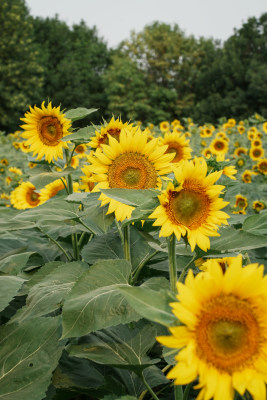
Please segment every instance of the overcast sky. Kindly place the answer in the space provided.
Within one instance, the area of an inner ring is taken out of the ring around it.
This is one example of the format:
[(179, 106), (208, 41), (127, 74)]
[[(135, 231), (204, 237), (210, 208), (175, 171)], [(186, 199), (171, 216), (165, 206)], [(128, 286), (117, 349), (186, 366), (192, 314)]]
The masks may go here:
[(206, 37), (212, 37), (223, 41), (233, 34), (234, 28), (240, 28), (243, 23), (251, 16), (259, 17), (262, 13), (267, 12), (267, 0), (261, 0), (142, 0), (44, 0), (26, 0), (31, 16), (52, 17), (58, 14), (60, 19), (71, 25), (78, 23), (83, 19), (89, 27), (96, 26), (98, 31), (98, 35), (104, 38), (110, 47), (114, 47), (118, 45), (120, 41), (129, 38), (131, 30), (141, 31), (145, 25), (149, 24), (155, 21), (165, 22), (170, 24), (177, 23), (182, 30), (188, 35), (192, 34), (196, 37), (202, 36)]

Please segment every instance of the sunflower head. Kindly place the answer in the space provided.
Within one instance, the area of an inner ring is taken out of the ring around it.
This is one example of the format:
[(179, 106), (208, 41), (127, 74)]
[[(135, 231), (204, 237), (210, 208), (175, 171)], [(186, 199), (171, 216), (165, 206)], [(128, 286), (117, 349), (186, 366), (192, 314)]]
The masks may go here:
[(218, 138), (216, 138), (211, 142), (210, 147), (211, 152), (216, 155), (222, 154), (226, 154), (228, 150), (228, 144), (226, 140)]
[[(174, 153), (165, 154), (168, 145), (162, 146), (158, 146), (158, 139), (153, 139), (148, 141), (147, 133), (135, 128), (130, 129), (128, 128), (121, 131), (119, 142), (111, 136), (109, 139), (109, 145), (102, 145), (102, 151), (97, 150), (87, 158), (91, 164), (88, 169), (92, 174), (92, 181), (97, 183), (93, 191), (101, 191), (101, 189), (115, 188), (134, 189), (143, 189), (156, 188), (161, 186), (161, 181), (160, 177), (170, 173), (172, 169), (170, 163), (174, 156)], [(102, 200), (102, 205), (109, 204), (108, 214), (114, 212), (117, 219), (121, 221), (131, 216), (133, 207), (121, 203), (108, 197), (102, 193), (99, 199)]]
[(33, 152), (33, 156), (37, 156), (37, 160), (41, 160), (44, 156), (49, 163), (59, 158), (63, 158), (63, 149), (68, 147), (67, 142), (60, 141), (62, 138), (70, 133), (71, 121), (65, 118), (64, 114), (62, 114), (59, 107), (52, 107), (51, 101), (46, 108), (45, 106), (45, 102), (43, 102), (40, 109), (36, 105), (34, 108), (30, 107), (30, 111), (26, 113), (24, 118), (20, 118), (25, 124), (20, 127), (24, 129), (24, 132), (20, 135), (26, 139), (24, 143), (28, 148), (30, 152)]
[(266, 203), (264, 201), (256, 200), (255, 202), (254, 200), (252, 207), (253, 205), (253, 209), (257, 212), (260, 212), (261, 210), (266, 209)]
[(249, 155), (252, 160), (257, 161), (264, 156), (264, 149), (261, 147), (251, 147), (249, 154)]
[(34, 208), (36, 207), (42, 203), (39, 193), (36, 192), (36, 188), (35, 187), (32, 183), (28, 182), (22, 182), (18, 187), (11, 192), (10, 199), (11, 203), (15, 209), (21, 209)]
[(173, 153), (174, 155), (174, 159), (173, 157), (172, 163), (177, 163), (181, 161), (182, 160), (190, 159), (192, 150), (189, 145), (189, 140), (186, 140), (185, 135), (178, 134), (177, 132), (174, 132), (170, 133), (166, 133), (161, 141), (162, 145), (166, 145), (168, 146), (166, 152), (165, 150), (165, 154), (169, 153)]
[(236, 194), (235, 206), (233, 207), (241, 209), (246, 209), (248, 205), (248, 202), (246, 197), (239, 194), (237, 196)]
[(238, 256), (231, 260), (224, 271), (219, 262), (215, 260), (207, 266), (206, 271), (194, 276), (190, 270), (185, 283), (177, 283), (178, 294), (177, 301), (171, 304), (174, 314), (182, 324), (169, 328), (171, 335), (156, 338), (159, 342), (168, 347), (181, 349), (175, 357), (177, 363), (167, 376), (170, 379), (175, 379), (175, 384), (180, 385), (188, 384), (198, 378), (201, 391), (198, 398), (205, 399), (233, 399), (235, 390), (242, 395), (247, 391), (257, 400), (266, 399), (266, 387), (267, 377), (266, 373), (267, 363), (266, 355), (267, 347), (267, 281), (263, 275), (263, 265), (251, 264), (242, 269), (242, 257)]
[(261, 160), (257, 163), (257, 167), (258, 171), (265, 175), (267, 174), (267, 160), (266, 158)]
[(205, 251), (210, 247), (209, 236), (218, 236), (217, 230), (219, 225), (227, 224), (228, 215), (220, 210), (225, 207), (228, 203), (224, 202), (219, 196), (225, 186), (214, 185), (221, 175), (223, 171), (218, 171), (207, 175), (207, 165), (204, 159), (197, 159), (193, 161), (184, 161), (174, 172), (176, 180), (179, 184), (177, 187), (171, 181), (159, 197), (160, 204), (149, 217), (155, 219), (154, 226), (161, 226), (160, 236), (169, 236), (174, 233), (179, 241), (182, 236), (186, 236), (193, 252), (196, 245)]
[(133, 124), (129, 124), (128, 122), (124, 123), (122, 122), (120, 118), (114, 119), (114, 117), (112, 117), (112, 118), (107, 125), (101, 127), (100, 133), (99, 131), (94, 132), (97, 135), (91, 138), (91, 142), (88, 144), (93, 148), (97, 148), (102, 149), (102, 145), (107, 144), (109, 144), (109, 137), (111, 137), (119, 141), (122, 129), (127, 128), (133, 128)]

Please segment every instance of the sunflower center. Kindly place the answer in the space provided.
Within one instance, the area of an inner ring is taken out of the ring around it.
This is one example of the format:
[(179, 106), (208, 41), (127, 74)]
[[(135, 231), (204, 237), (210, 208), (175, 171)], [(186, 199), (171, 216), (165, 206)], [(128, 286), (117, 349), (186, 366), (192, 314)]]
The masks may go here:
[(42, 117), (38, 123), (38, 132), (40, 140), (46, 145), (51, 146), (57, 146), (59, 141), (63, 136), (63, 134), (62, 127), (57, 117), (51, 117), (47, 116), (49, 117)]
[(167, 212), (172, 222), (176, 224), (182, 224), (186, 226), (191, 229), (195, 229), (199, 227), (203, 222), (206, 218), (209, 212), (209, 200), (207, 195), (203, 191), (198, 192), (185, 188), (178, 192), (172, 192), (170, 200), (166, 207), (167, 207)]
[(32, 206), (36, 206), (40, 203), (39, 196), (40, 198), (39, 194), (32, 190), (30, 191), (26, 194), (26, 201)]
[(183, 157), (183, 155), (182, 146), (175, 142), (171, 142), (169, 143), (168, 144), (168, 148), (165, 153), (175, 153), (175, 156), (171, 162), (174, 163), (179, 162)]
[(259, 149), (255, 149), (253, 152), (253, 156), (256, 157), (260, 157), (261, 155), (261, 151)]
[(140, 189), (146, 189), (156, 187), (157, 181), (157, 175), (156, 171), (154, 167), (146, 157), (141, 154), (135, 153), (125, 153), (120, 155), (114, 160), (109, 168), (108, 175), (108, 179), (110, 188), (117, 188)]
[(258, 351), (260, 343), (260, 335), (259, 326), (251, 306), (247, 301), (238, 298), (232, 295), (221, 295), (211, 300), (207, 303), (199, 316), (199, 323), (196, 328), (198, 349), (197, 347), (198, 356), (211, 364), (216, 368), (230, 374), (252, 363), (254, 357)]
[(217, 141), (214, 146), (216, 150), (220, 150), (224, 149), (225, 145), (224, 145), (223, 141)]

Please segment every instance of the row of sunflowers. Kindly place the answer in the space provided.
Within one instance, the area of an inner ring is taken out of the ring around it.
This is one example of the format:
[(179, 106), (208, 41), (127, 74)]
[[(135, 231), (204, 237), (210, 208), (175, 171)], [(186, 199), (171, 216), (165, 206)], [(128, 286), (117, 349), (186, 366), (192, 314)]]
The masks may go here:
[(207, 124), (200, 126), (189, 118), (162, 122), (158, 125), (126, 122), (114, 117), (96, 126), (90, 125), (79, 129), (79, 120), (90, 116), (94, 109), (77, 108), (63, 113), (59, 108), (43, 102), (41, 106), (33, 106), (26, 112), (19, 130), (8, 135), (1, 134), (0, 167), (0, 283), (3, 289), (0, 295), (1, 346), (0, 355), (0, 397), (17, 400), (28, 397), (34, 400), (86, 399), (125, 400), (171, 399), (180, 400), (219, 400), (266, 400), (267, 366), (267, 284), (265, 272), (267, 253), (266, 147), (267, 123), (258, 113), (243, 122), (222, 118), (217, 125)]

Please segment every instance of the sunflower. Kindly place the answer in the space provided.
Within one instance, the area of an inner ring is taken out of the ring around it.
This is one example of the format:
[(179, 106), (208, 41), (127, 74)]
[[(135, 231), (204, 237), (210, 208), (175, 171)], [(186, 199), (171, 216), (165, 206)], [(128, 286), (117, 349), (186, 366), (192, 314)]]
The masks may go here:
[(75, 147), (75, 152), (81, 157), (86, 154), (86, 152), (88, 148), (89, 147), (85, 144), (79, 144), (79, 145)]
[(266, 208), (266, 204), (262, 201), (257, 200), (253, 202), (253, 208), (256, 212), (260, 212), (262, 210)]
[(252, 181), (252, 175), (254, 175), (254, 173), (253, 172), (249, 170), (245, 170), (242, 175), (242, 179), (244, 183), (251, 183)]
[(213, 133), (214, 129), (213, 129), (209, 127), (203, 127), (200, 132), (200, 137), (211, 137)]
[(207, 267), (207, 271), (194, 276), (191, 269), (186, 279), (185, 284), (177, 283), (178, 295), (177, 302), (171, 303), (174, 315), (184, 324), (169, 328), (171, 336), (164, 336), (156, 338), (159, 342), (168, 347), (181, 349), (175, 357), (177, 363), (167, 375), (168, 379), (174, 379), (177, 386), (187, 384), (198, 378), (199, 382), (196, 388), (201, 389), (198, 399), (233, 400), (235, 390), (241, 395), (248, 391), (255, 400), (266, 400), (267, 366), (267, 278), (263, 276), (263, 265), (251, 264), (242, 268), (242, 257), (237, 257), (229, 265), (224, 273), (218, 261)]
[(71, 126), (71, 121), (65, 118), (64, 114), (60, 113), (60, 107), (52, 107), (51, 101), (46, 108), (43, 101), (40, 109), (36, 105), (34, 108), (30, 107), (30, 112), (25, 113), (25, 118), (20, 118), (26, 124), (21, 126), (25, 132), (20, 135), (26, 139), (25, 145), (29, 147), (29, 151), (33, 152), (33, 156), (37, 155), (37, 160), (41, 160), (43, 156), (50, 163), (54, 159), (63, 158), (63, 148), (67, 148), (68, 146), (67, 142), (60, 141), (62, 138), (70, 133), (69, 129)]
[(165, 132), (169, 131), (170, 127), (170, 125), (168, 121), (163, 121), (161, 122), (159, 127), (160, 127), (161, 132)]
[(166, 153), (171, 153), (175, 154), (174, 159), (173, 157), (172, 163), (177, 163), (181, 161), (181, 160), (190, 159), (192, 150), (189, 145), (189, 140), (186, 140), (185, 135), (182, 135), (175, 132), (171, 132), (173, 133), (166, 133), (162, 139), (160, 141), (161, 144), (169, 146), (165, 152)]
[(225, 139), (215, 138), (211, 143), (209, 148), (212, 153), (213, 154), (217, 155), (222, 154), (226, 154), (228, 150), (228, 144)]
[[(87, 158), (92, 165), (89, 166), (88, 170), (93, 173), (93, 181), (98, 182), (93, 191), (101, 191), (101, 189), (115, 188), (138, 189), (146, 189), (159, 187), (161, 183), (160, 175), (165, 175), (171, 172), (171, 165), (170, 163), (175, 154), (164, 154), (168, 146), (158, 146), (158, 139), (153, 139), (148, 142), (146, 133), (132, 128), (133, 129), (123, 129), (121, 133), (119, 142), (111, 136), (109, 140), (109, 145), (102, 145), (103, 154), (99, 149), (92, 155)], [(114, 212), (117, 220), (122, 221), (127, 218), (130, 218), (133, 208), (132, 206), (126, 205), (108, 197), (102, 193), (99, 198), (102, 202), (102, 206), (109, 204), (108, 214)]]
[(36, 207), (42, 203), (40, 197), (40, 196), (36, 191), (36, 189), (34, 185), (30, 182), (22, 182), (18, 187), (11, 192), (10, 199), (11, 203), (15, 209), (21, 209), (34, 208)]
[[(223, 272), (224, 273), (225, 273), (227, 268), (235, 261), (235, 257), (225, 257), (223, 258), (213, 258), (205, 260), (202, 259), (202, 262), (199, 261), (196, 266), (202, 271), (207, 271), (209, 267), (210, 268), (213, 268), (214, 263), (217, 264), (218, 262)], [(216, 264), (215, 267), (217, 267)]]
[(257, 161), (264, 156), (264, 149), (261, 147), (251, 147), (250, 152), (249, 150), (249, 155), (252, 160)]
[(26, 142), (20, 142), (19, 145), (20, 143), (20, 148), (24, 153), (28, 153), (30, 150), (30, 146), (28, 146), (24, 143)]
[(236, 168), (233, 166), (225, 166), (222, 171), (222, 174), (228, 177), (233, 180), (236, 180), (236, 177), (234, 176), (237, 172)]
[(89, 145), (93, 148), (99, 148), (101, 149), (103, 144), (108, 144), (109, 142), (109, 137), (111, 136), (117, 140), (119, 140), (120, 134), (123, 128), (127, 128), (127, 127), (131, 128), (133, 124), (128, 124), (128, 122), (124, 123), (118, 118), (115, 120), (113, 116), (110, 121), (106, 126), (102, 127), (101, 128), (100, 133), (99, 131), (95, 131), (96, 136), (92, 137), (90, 142)]
[(246, 210), (245, 209), (247, 208), (248, 204), (247, 198), (246, 197), (239, 194), (234, 197), (236, 197), (235, 206), (233, 207), (237, 208)]
[(5, 166), (8, 166), (9, 165), (9, 161), (5, 158), (4, 158), (0, 160), (0, 163)]
[(207, 148), (205, 149), (200, 153), (206, 158), (210, 158), (210, 157), (212, 154), (209, 148)]
[(176, 119), (172, 121), (171, 124), (173, 127), (178, 126), (181, 124), (180, 121), (181, 120)]
[(21, 169), (20, 169), (16, 167), (10, 167), (8, 170), (8, 171), (20, 176), (21, 174), (22, 176), (22, 172)]
[(252, 140), (251, 145), (251, 147), (262, 147), (262, 142), (260, 138), (255, 138), (257, 139)]
[(243, 147), (239, 147), (235, 149), (234, 154), (235, 155), (239, 157), (242, 155), (244, 155), (248, 153), (248, 149)]
[(264, 133), (267, 133), (267, 122), (264, 122), (262, 126), (262, 129)]
[(64, 189), (66, 189), (67, 185), (65, 178), (61, 178), (63, 179), (58, 179), (48, 184), (43, 188), (40, 191), (40, 198), (42, 202), (44, 202), (53, 197), (60, 191)]
[(238, 124), (237, 129), (240, 135), (241, 134), (242, 135), (245, 131), (246, 130), (244, 126), (243, 125), (239, 125)]
[(85, 175), (80, 177), (80, 178), (82, 182), (81, 186), (80, 184), (80, 189), (82, 189), (86, 192), (90, 192), (92, 191), (94, 187), (94, 183), (92, 180), (92, 172), (90, 172), (89, 167), (90, 166), (86, 166), (82, 168), (81, 169), (84, 174)]
[(234, 127), (236, 124), (236, 120), (232, 118), (230, 118), (230, 120), (229, 118), (227, 122), (230, 127)]
[(257, 167), (258, 171), (265, 175), (267, 174), (267, 160), (266, 158), (261, 160), (257, 163)]
[(214, 172), (206, 176), (207, 172), (207, 165), (204, 159), (197, 159), (193, 161), (183, 161), (174, 171), (175, 178), (180, 185), (176, 188), (173, 183), (169, 182), (167, 188), (159, 197), (160, 204), (149, 217), (155, 219), (154, 226), (161, 226), (160, 236), (167, 237), (174, 233), (178, 240), (187, 234), (187, 238), (193, 252), (197, 244), (205, 252), (210, 246), (209, 236), (220, 236), (217, 232), (218, 225), (227, 224), (228, 215), (220, 210), (228, 204), (218, 197), (224, 186), (214, 184), (220, 177), (223, 171)]

